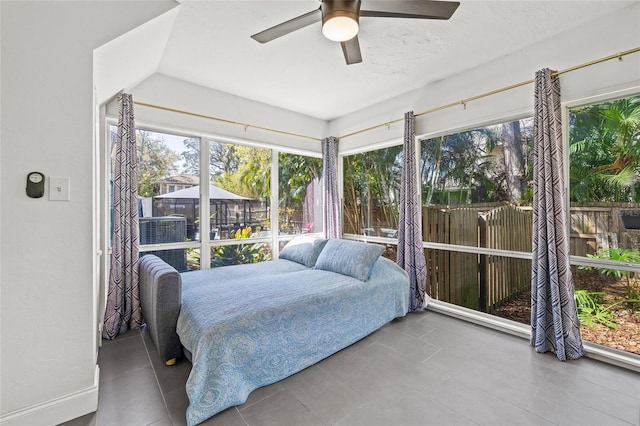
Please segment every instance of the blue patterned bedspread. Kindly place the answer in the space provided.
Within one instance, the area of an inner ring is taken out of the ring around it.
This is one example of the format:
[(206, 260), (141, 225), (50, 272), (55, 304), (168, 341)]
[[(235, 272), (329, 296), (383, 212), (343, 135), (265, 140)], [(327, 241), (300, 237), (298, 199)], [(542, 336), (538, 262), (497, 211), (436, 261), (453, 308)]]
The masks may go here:
[(380, 257), (373, 268), (367, 283), (338, 273), (312, 269), (283, 259), (257, 264), (216, 268), (209, 270), (182, 274), (182, 306), (177, 329), (182, 345), (191, 352), (193, 365), (186, 387), (190, 403), (186, 413), (188, 425), (195, 425), (229, 407), (244, 403), (252, 390), (274, 383), (308, 367), (363, 338), (391, 320), (407, 314), (409, 286), (406, 273), (394, 263)]

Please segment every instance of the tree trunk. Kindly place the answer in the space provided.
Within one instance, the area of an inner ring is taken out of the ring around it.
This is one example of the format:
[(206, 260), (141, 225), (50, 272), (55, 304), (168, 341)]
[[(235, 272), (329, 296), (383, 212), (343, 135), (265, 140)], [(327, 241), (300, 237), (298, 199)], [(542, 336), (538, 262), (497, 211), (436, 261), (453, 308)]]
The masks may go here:
[(436, 164), (433, 171), (430, 177), (430, 184), (427, 196), (425, 201), (425, 205), (427, 206), (431, 205), (432, 198), (440, 171), (441, 162), (442, 158), (442, 147), (443, 137), (437, 138), (438, 144), (438, 148), (436, 151), (436, 155), (437, 157), (435, 162)]
[(505, 168), (507, 187), (507, 192), (510, 202), (516, 202), (520, 200), (525, 184), (525, 163), (520, 125), (520, 122), (517, 120), (510, 123), (506, 123), (502, 125), (501, 137), (503, 145), (503, 155)]

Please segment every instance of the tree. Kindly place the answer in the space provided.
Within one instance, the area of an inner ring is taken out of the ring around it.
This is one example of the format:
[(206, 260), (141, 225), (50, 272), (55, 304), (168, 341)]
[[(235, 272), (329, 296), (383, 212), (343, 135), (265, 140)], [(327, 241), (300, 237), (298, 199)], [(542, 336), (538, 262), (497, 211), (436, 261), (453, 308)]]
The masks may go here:
[(183, 139), (184, 149), (181, 155), (184, 161), (184, 165), (183, 169), (186, 174), (197, 176), (199, 175), (200, 168), (199, 163), (199, 139), (193, 138)]
[[(225, 174), (233, 173), (238, 169), (240, 162), (240, 158), (237, 152), (237, 145), (231, 144), (227, 144), (211, 141), (209, 144), (210, 179), (212, 180)], [(183, 141), (185, 149), (181, 154), (185, 163), (185, 173), (199, 175), (200, 166), (199, 163), (199, 154), (200, 150), (199, 143), (199, 139), (190, 138)]]
[[(457, 194), (457, 203), (467, 203), (473, 201), (473, 195), (477, 193), (477, 188), (485, 181), (482, 177), (486, 175), (487, 157), (485, 153), (486, 137), (484, 129), (478, 129), (435, 138), (424, 141), (421, 145), (422, 149), (422, 170), (423, 200), (424, 204), (441, 203), (449, 203), (448, 194)], [(446, 194), (448, 198), (441, 198)]]
[(395, 229), (398, 223), (398, 205), (401, 174), (402, 146), (395, 146), (387, 148), (346, 157), (344, 167), (344, 195), (345, 199), (344, 214), (345, 232), (360, 233), (362, 227), (380, 226)]
[(503, 157), (505, 172), (508, 200), (512, 202), (516, 202), (520, 200), (527, 184), (525, 166), (524, 146), (519, 119), (508, 123), (500, 125)]
[[(300, 155), (287, 153), (279, 153), (279, 207), (285, 212), (302, 212), (307, 193), (307, 188), (312, 181), (320, 178), (322, 166), (322, 159)], [(281, 223), (287, 221), (286, 217), (281, 219)]]
[(423, 190), (423, 201), (426, 205), (437, 204), (508, 201), (519, 202), (529, 197), (528, 184), (531, 177), (530, 162), (527, 156), (529, 144), (532, 143), (531, 120), (521, 120), (424, 140), (421, 145), (421, 175)]
[(269, 185), (270, 181), (271, 159), (271, 150), (238, 145), (224, 144), (219, 144), (223, 146), (216, 148), (216, 155), (221, 155), (228, 152), (228, 156), (219, 159), (217, 163), (211, 165), (212, 169), (216, 170), (214, 177), (214, 183), (220, 187), (231, 192), (250, 198), (261, 199), (268, 199), (270, 195)]
[(158, 194), (158, 182), (176, 173), (175, 162), (179, 161), (179, 155), (169, 148), (161, 137), (154, 137), (154, 133), (142, 130), (136, 130), (136, 139), (138, 150), (138, 194), (142, 197), (152, 197)]

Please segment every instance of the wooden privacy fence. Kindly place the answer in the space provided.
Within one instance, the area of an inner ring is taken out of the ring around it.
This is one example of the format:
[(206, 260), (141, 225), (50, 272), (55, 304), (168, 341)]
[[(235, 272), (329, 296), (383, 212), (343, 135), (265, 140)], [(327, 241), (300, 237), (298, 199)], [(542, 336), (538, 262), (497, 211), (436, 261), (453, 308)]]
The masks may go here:
[[(425, 253), (427, 264), (427, 292), (434, 298), (481, 311), (490, 312), (503, 301), (530, 288), (530, 260), (426, 248)], [(531, 211), (523, 210), (511, 205), (503, 205), (483, 213), (482, 208), (473, 206), (449, 209), (430, 207), (423, 207), (423, 241), (478, 247), (517, 251), (531, 252), (532, 216)]]
[[(427, 291), (433, 298), (478, 310), (489, 312), (512, 297), (530, 289), (531, 260), (512, 257), (467, 253), (436, 249), (425, 249), (427, 264)], [(531, 253), (532, 235), (532, 207), (519, 207), (507, 204), (471, 204), (459, 207), (433, 206), (423, 208), (423, 241)], [(584, 204), (570, 203), (570, 254), (578, 256), (586, 256), (596, 252), (600, 247), (619, 247), (632, 250), (640, 250), (640, 203), (596, 203)], [(625, 215), (629, 219), (636, 219), (636, 225), (625, 227), (622, 219)]]
[(640, 216), (640, 203), (598, 203), (582, 204), (572, 203), (570, 209), (570, 251), (572, 255), (583, 256), (593, 253), (600, 247), (620, 247), (633, 250), (640, 250), (640, 229), (634, 228), (628, 229), (624, 224), (621, 215)]

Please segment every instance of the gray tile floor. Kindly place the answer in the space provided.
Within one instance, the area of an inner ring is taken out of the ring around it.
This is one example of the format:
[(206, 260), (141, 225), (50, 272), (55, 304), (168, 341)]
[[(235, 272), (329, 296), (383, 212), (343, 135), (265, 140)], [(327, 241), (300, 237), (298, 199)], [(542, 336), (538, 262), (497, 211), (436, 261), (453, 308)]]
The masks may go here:
[[(245, 404), (228, 409), (202, 424), (209, 425), (293, 425), (580, 425), (640, 425), (640, 374), (588, 359), (560, 363), (553, 354), (536, 354), (525, 340), (432, 312), (413, 313), (392, 322), (365, 339), (305, 370), (282, 381), (253, 392)], [(98, 411), (67, 423), (71, 426), (90, 425), (183, 425), (188, 402), (184, 387), (191, 365), (183, 359), (174, 367), (164, 366), (145, 332), (132, 331), (103, 344), (99, 356), (101, 374)]]

